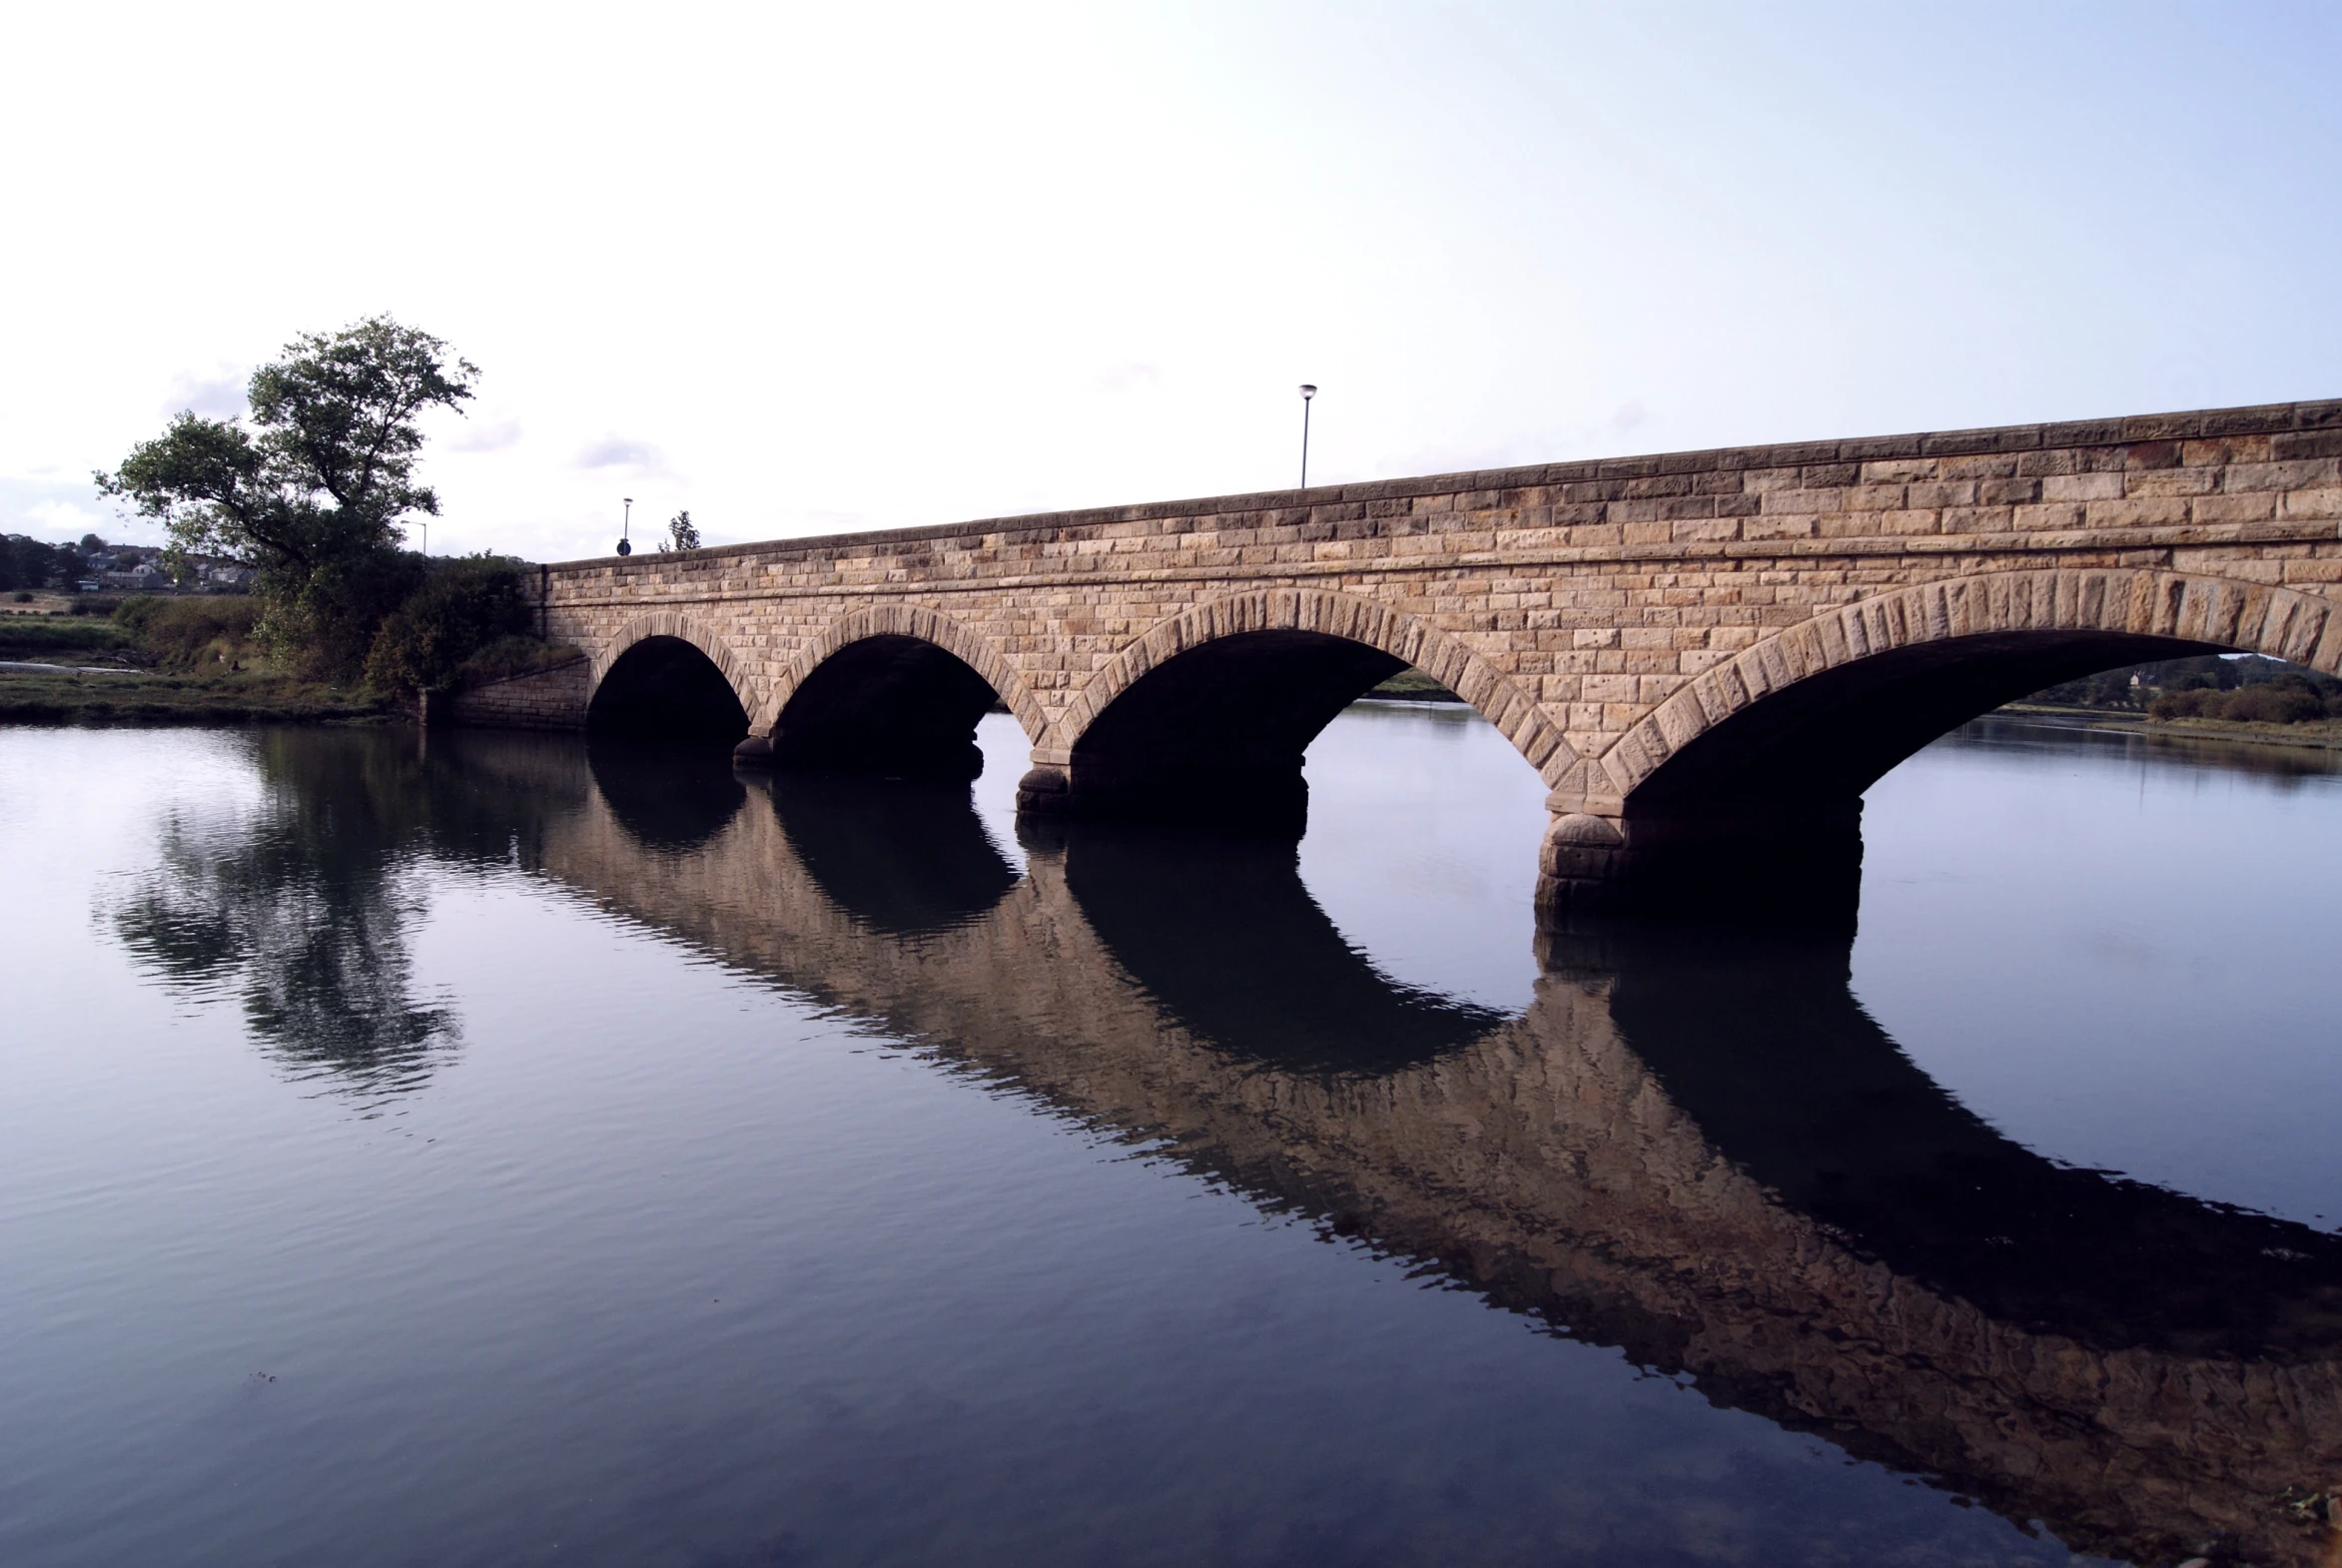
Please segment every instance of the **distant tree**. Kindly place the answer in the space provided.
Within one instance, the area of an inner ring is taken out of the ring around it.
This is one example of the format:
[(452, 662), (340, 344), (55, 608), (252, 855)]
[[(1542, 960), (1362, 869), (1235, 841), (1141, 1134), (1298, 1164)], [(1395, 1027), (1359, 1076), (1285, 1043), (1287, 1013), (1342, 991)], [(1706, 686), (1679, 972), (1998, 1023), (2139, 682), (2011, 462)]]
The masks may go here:
[(471, 397), (479, 372), (432, 336), (379, 315), (337, 333), (306, 335), (287, 346), (284, 358), (257, 371), (249, 384), (250, 422), (179, 413), (162, 436), (135, 446), (116, 471), (95, 475), (99, 490), (166, 524), (175, 561), (206, 553), (258, 568), (263, 639), (301, 658), (315, 673), (342, 677), (357, 673), (380, 623), (419, 581), (421, 567), (399, 548), (401, 517), (438, 514), (438, 498), (415, 477), (422, 413), (435, 406), (458, 410)]
[(702, 546), (700, 536), (687, 509), (679, 511), (670, 521), (668, 527), (669, 538), (659, 544), (660, 551), (697, 549)]
[(23, 535), (0, 536), (0, 590), (25, 590), (43, 588), (63, 578), (70, 587), (70, 574), (78, 565), (67, 546), (57, 546)]

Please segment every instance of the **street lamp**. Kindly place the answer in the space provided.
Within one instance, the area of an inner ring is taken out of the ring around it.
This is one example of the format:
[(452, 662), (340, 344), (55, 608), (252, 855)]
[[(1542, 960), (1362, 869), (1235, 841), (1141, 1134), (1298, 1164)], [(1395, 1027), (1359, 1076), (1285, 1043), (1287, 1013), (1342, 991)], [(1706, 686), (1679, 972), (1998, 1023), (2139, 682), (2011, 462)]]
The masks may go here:
[(630, 533), (630, 513), (632, 497), (623, 497), (624, 511), (622, 519), (622, 536), (616, 547), (616, 553), (621, 556), (626, 556), (631, 554)]
[(1317, 390), (1316, 385), (1302, 384), (1298, 389), (1304, 403), (1304, 415), (1301, 450), (1300, 487), (1305, 489), (1307, 485), (1307, 464), (1310, 404)]

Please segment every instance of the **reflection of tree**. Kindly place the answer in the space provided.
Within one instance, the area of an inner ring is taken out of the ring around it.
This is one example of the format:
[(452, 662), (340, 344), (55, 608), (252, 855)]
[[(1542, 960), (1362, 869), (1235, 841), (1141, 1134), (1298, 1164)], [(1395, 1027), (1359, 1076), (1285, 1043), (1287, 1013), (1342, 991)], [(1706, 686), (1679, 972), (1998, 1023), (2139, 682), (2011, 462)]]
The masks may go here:
[(390, 860), (287, 831), (280, 800), (256, 821), (225, 832), (205, 833), (176, 822), (166, 830), (161, 868), (116, 920), (126, 946), (173, 985), (202, 994), (240, 988), (250, 1032), (301, 1078), (326, 1078), (339, 1090), (376, 1101), (419, 1086), (436, 1052), (454, 1041), (457, 1026), (448, 1010), (413, 1005), (404, 924), (420, 913), (420, 901), (399, 885), (401, 868)]
[(533, 858), (545, 810), (575, 790), (539, 790), (540, 779), (434, 766), (406, 735), (313, 732), (276, 733), (262, 739), (257, 759), (268, 792), (261, 807), (229, 826), (174, 819), (162, 829), (160, 863), (114, 915), (117, 932), (135, 957), (169, 987), (191, 997), (239, 996), (251, 1035), (298, 1079), (318, 1081), (379, 1111), (390, 1098), (418, 1088), (459, 1039), (453, 1012), (414, 998), (408, 928), (424, 911), (417, 880), (422, 861), (502, 865)]

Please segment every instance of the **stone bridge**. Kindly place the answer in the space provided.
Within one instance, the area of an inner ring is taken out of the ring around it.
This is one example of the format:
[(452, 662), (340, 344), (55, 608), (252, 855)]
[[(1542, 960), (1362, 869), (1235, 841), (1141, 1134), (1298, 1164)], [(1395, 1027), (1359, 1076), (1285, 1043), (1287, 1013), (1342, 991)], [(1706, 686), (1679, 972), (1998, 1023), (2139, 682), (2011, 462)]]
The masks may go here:
[(543, 631), (586, 651), (584, 666), (470, 698), (469, 713), (571, 725), (693, 727), (739, 740), (744, 758), (900, 773), (970, 773), (975, 720), (996, 702), (1014, 714), (1033, 746), (1019, 806), (1032, 814), (1259, 814), (1294, 822), (1304, 808), (1301, 753), (1338, 709), (1405, 665), (1433, 675), (1503, 732), (1550, 788), (1542, 894), (1553, 900), (1667, 883), (1671, 867), (1827, 868), (1830, 897), (1846, 888), (1863, 789), (1933, 737), (2014, 697), (2097, 669), (2196, 651), (2255, 651), (2342, 674), (2342, 400), (1599, 460), (565, 563), (540, 568)]
[(522, 860), (620, 916), (678, 936), (726, 964), (881, 1028), (944, 1064), (1157, 1151), (1270, 1206), (1438, 1270), (1493, 1302), (1697, 1384), (1717, 1404), (1752, 1410), (2055, 1530), (2072, 1548), (2137, 1561), (2175, 1561), (2222, 1537), (2240, 1560), (2312, 1567), (2342, 1540), (2294, 1505), (2342, 1476), (2342, 1238), (2053, 1163), (2009, 1142), (1923, 1076), (1850, 995), (1845, 938), (1711, 929), (1704, 937), (1585, 918), (1532, 931), (1544, 976), (1527, 1011), (1513, 1017), (1394, 985), (1348, 944), (1305, 892), (1289, 844), (1106, 822), (1029, 821), (1023, 872), (1007, 861), (957, 786), (777, 773), (760, 782), (723, 766), (596, 751), (520, 738), (462, 734), (429, 743), (445, 820), (496, 825), (449, 848)]

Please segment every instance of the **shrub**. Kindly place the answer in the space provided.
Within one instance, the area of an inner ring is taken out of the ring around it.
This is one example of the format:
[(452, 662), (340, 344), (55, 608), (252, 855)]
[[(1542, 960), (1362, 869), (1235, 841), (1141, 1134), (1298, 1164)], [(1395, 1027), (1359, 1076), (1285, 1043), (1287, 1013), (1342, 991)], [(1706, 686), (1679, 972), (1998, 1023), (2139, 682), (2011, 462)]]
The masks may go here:
[(2225, 695), (2220, 702), (2220, 717), (2242, 721), (2289, 724), (2318, 720), (2325, 716), (2325, 705), (2307, 683), (2279, 681), (2243, 687)]
[(139, 642), (136, 633), (126, 628), (102, 622), (53, 620), (49, 617), (9, 616), (0, 620), (0, 645), (13, 654), (31, 654), (41, 657), (76, 652), (86, 653), (133, 647)]
[(452, 688), (465, 661), (479, 651), (506, 638), (526, 636), (533, 615), (518, 562), (485, 554), (436, 564), (420, 587), (383, 621), (365, 663), (368, 683), (404, 696)]
[(2153, 699), (2148, 712), (2153, 720), (2166, 720), (2195, 717), (2230, 721), (2290, 724), (2313, 721), (2328, 717), (2330, 699), (2308, 680), (2292, 674), (2226, 691), (2205, 687), (2162, 692)]
[(258, 602), (249, 597), (234, 596), (167, 598), (143, 596), (127, 600), (114, 613), (114, 621), (135, 631), (161, 667), (179, 672), (236, 660), (251, 644), (259, 612)]
[(525, 675), (571, 663), (585, 655), (571, 645), (548, 643), (528, 635), (507, 635), (483, 647), (464, 660), (457, 670), (456, 685), (473, 685)]
[(307, 678), (338, 682), (354, 680), (366, 673), (371, 651), (387, 621), (429, 580), (430, 564), (417, 553), (387, 549), (343, 556), (298, 576), (271, 567), (263, 570), (256, 588), (264, 610), (256, 629), (260, 640), (275, 648)]

